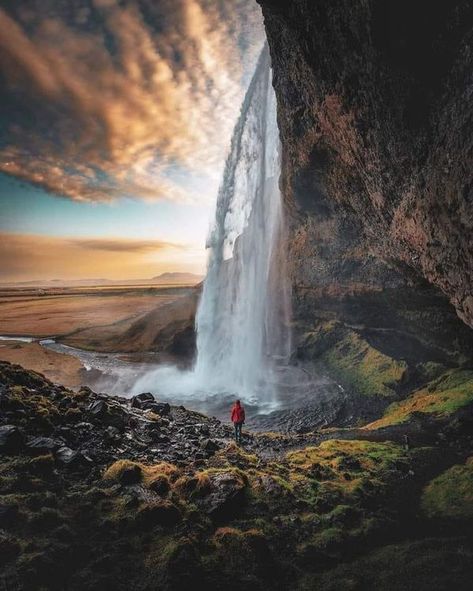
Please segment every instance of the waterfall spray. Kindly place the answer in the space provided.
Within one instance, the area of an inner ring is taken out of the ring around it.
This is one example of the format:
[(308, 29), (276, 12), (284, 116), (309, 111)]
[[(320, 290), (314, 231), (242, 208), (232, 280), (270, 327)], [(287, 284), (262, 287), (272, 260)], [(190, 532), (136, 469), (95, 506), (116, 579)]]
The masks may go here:
[(279, 188), (280, 164), (279, 135), (277, 124), (275, 95), (272, 87), (269, 51), (266, 46), (262, 53), (242, 107), (240, 116), (235, 128), (217, 201), (215, 223), (209, 238), (209, 264), (196, 320), (198, 353), (195, 371), (197, 380), (213, 389), (217, 388), (235, 391), (242, 397), (271, 397), (274, 365), (289, 356), (290, 342), (288, 325), (289, 307), (289, 294), (284, 257), (280, 246), (284, 238), (283, 209)]

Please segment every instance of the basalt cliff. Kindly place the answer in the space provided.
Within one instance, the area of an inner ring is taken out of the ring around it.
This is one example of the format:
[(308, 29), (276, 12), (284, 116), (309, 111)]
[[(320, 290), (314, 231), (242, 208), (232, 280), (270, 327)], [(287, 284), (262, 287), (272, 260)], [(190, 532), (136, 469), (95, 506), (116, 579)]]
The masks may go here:
[(349, 389), (375, 395), (384, 392), (389, 397), (402, 397), (407, 388), (425, 382), (426, 375), (443, 367), (471, 366), (473, 346), (473, 198), (472, 71), (472, 5), (468, 2), (428, 3), (322, 0), (316, 2), (261, 0), (272, 61), (282, 144), (282, 184), (289, 221), (288, 235), (297, 351), (295, 356), (304, 363), (320, 362)]

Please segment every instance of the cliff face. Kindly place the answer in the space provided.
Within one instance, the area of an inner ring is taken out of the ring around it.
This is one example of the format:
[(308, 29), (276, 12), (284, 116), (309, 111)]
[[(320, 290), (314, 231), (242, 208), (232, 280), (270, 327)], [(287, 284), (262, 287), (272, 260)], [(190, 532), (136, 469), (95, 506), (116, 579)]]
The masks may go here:
[(262, 7), (272, 59), (283, 150), (283, 187), (290, 218), (290, 243), (296, 319), (306, 325), (308, 316), (332, 317), (369, 330), (396, 329), (406, 336), (447, 348), (465, 349), (455, 341), (456, 335), (470, 343), (470, 330), (455, 317), (454, 310), (466, 325), (473, 326), (473, 163), (472, 109), (473, 77), (471, 48), (472, 28), (472, 3), (459, 1), (436, 3), (419, 1), (329, 0), (307, 1), (258, 0)]

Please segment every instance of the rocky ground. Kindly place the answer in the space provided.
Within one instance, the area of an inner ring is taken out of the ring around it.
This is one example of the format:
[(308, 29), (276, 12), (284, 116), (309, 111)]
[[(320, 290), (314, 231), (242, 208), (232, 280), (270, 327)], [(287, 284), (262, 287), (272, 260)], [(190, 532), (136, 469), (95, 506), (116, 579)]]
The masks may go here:
[(377, 421), (361, 426), (285, 432), (245, 433), (242, 447), (234, 446), (231, 427), (195, 412), (161, 403), (146, 394), (127, 400), (82, 388), (77, 393), (47, 381), (43, 376), (8, 363), (0, 363), (0, 581), (7, 590), (77, 590), (292, 589), (415, 590), (471, 589), (473, 542), (471, 531), (473, 515), (473, 378), (470, 371), (450, 370), (403, 400), (390, 405)]

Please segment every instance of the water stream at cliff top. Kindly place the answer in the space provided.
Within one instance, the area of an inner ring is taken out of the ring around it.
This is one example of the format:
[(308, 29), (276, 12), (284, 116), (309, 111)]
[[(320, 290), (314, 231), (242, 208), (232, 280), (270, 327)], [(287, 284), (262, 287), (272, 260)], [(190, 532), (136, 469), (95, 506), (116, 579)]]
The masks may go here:
[(149, 390), (158, 395), (181, 400), (185, 395), (190, 399), (211, 396), (235, 397), (269, 410), (278, 406), (279, 369), (287, 364), (290, 352), (290, 292), (284, 253), (284, 226), (282, 202), (279, 187), (280, 165), (280, 144), (276, 113), (276, 99), (272, 85), (269, 50), (265, 47), (258, 62), (255, 73), (247, 91), (233, 135), (217, 200), (215, 219), (208, 241), (209, 255), (207, 273), (196, 318), (197, 340), (197, 357), (194, 369), (185, 373), (173, 367), (161, 367), (141, 377), (134, 386), (134, 392)]

